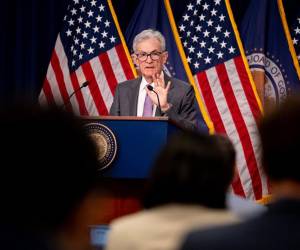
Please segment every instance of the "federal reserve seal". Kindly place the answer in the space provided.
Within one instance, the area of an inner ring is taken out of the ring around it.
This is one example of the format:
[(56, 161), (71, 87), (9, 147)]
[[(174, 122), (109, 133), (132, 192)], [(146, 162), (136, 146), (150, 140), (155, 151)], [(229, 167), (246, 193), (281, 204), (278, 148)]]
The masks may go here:
[(276, 57), (267, 52), (266, 54), (260, 52), (256, 52), (247, 56), (247, 57), (251, 71), (262, 71), (265, 76), (265, 97), (264, 95), (265, 100), (271, 100), (274, 104), (279, 105), (283, 101), (284, 101), (289, 93), (290, 89), (290, 83), (288, 79), (282, 64), (280, 62)]
[(97, 155), (100, 165), (100, 170), (107, 169), (105, 168), (109, 167), (115, 158), (117, 150), (117, 144), (116, 139), (112, 131), (106, 126), (102, 124), (96, 123), (87, 123), (86, 125), (85, 123), (85, 128), (88, 134), (92, 139), (95, 143), (97, 148)]

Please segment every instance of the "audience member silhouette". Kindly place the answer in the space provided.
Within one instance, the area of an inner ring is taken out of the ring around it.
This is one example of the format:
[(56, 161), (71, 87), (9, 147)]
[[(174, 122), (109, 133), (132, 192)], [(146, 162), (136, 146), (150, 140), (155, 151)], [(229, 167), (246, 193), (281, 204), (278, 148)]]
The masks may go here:
[(299, 227), (300, 221), (300, 168), (298, 168), (300, 143), (300, 95), (289, 98), (277, 109), (266, 115), (262, 120), (259, 126), (263, 151), (263, 167), (270, 180), (273, 196), (273, 200), (269, 205), (269, 209), (261, 215), (238, 225), (224, 226), (208, 230), (200, 230), (190, 233), (182, 246), (182, 250), (204, 249), (209, 250), (215, 250), (258, 249), (256, 250), (265, 249), (279, 250), (286, 249), (300, 249), (300, 231)]
[(0, 111), (1, 174), (0, 189), (1, 204), (0, 209), (0, 248), (5, 249), (28, 249), (32, 250), (39, 249), (58, 249), (62, 250), (89, 249), (89, 235), (88, 220), (84, 221), (82, 217), (88, 218), (88, 203), (87, 198), (96, 187), (98, 172), (97, 159), (94, 145), (86, 134), (79, 120), (72, 115), (56, 109), (43, 110), (37, 107), (20, 106)]
[(233, 215), (225, 210), (225, 196), (232, 179), (234, 170), (235, 152), (231, 143), (227, 137), (202, 135), (191, 132), (184, 132), (172, 138), (161, 152), (153, 168), (145, 194), (144, 201), (145, 210), (134, 214), (117, 219), (111, 224), (111, 230), (108, 236), (107, 250), (115, 250), (120, 249), (124, 250), (139, 249), (143, 250), (150, 249), (176, 249), (181, 239), (186, 231), (197, 226), (205, 227), (215, 224), (220, 224), (237, 220)]

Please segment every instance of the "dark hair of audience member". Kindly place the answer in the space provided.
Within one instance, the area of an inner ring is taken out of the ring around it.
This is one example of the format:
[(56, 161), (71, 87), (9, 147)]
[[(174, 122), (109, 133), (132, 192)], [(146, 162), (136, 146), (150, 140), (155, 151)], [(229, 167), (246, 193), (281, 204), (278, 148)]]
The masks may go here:
[(145, 192), (144, 207), (149, 208), (171, 203), (196, 204), (214, 208), (225, 208), (225, 198), (227, 190), (233, 177), (235, 161), (235, 151), (232, 144), (229, 139), (224, 136), (218, 135), (211, 136), (198, 134), (193, 132), (184, 132), (173, 137), (163, 149), (158, 157), (153, 169)]
[(300, 168), (295, 164), (299, 161), (300, 143), (300, 95), (296, 95), (290, 97), (277, 108), (265, 115), (259, 125), (259, 130), (261, 137), (263, 152), (263, 166), (266, 173), (270, 178), (272, 180), (278, 181), (288, 179), (298, 181), (300, 181)]
[(0, 188), (1, 202), (1, 223), (23, 227), (27, 230), (41, 230), (41, 232), (53, 232), (63, 225), (87, 193), (95, 185), (97, 178), (97, 161), (95, 147), (83, 130), (81, 122), (72, 115), (53, 108), (43, 110), (37, 107), (19, 106), (0, 111), (0, 116), (1, 174)]

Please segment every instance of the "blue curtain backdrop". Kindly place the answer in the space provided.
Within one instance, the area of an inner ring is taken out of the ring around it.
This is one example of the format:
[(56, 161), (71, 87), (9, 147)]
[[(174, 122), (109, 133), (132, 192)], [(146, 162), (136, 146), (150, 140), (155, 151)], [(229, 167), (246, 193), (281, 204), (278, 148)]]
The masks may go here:
[[(63, 16), (69, 0), (1, 0), (0, 13), (0, 105), (10, 104), (20, 100), (26, 99), (32, 102), (36, 102), (46, 73), (52, 50), (54, 46), (57, 35), (60, 29)], [(112, 0), (114, 6), (122, 29), (124, 33), (139, 0)], [(238, 24), (242, 17), (245, 11), (249, 1), (231, 0), (234, 15)], [(187, 0), (172, 0), (170, 1), (176, 21), (180, 19)], [(286, 0), (286, 9), (293, 14), (293, 1)]]

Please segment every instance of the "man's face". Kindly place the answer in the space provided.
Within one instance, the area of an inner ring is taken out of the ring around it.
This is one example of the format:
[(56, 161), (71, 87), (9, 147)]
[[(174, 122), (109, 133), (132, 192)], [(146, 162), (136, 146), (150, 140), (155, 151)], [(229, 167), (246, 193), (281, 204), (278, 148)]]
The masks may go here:
[(139, 68), (142, 75), (148, 80), (152, 81), (152, 76), (161, 73), (163, 66), (166, 62), (168, 56), (167, 52), (162, 52), (161, 50), (161, 46), (160, 42), (156, 39), (155, 38), (152, 38), (145, 40), (137, 44), (137, 51), (134, 58), (135, 63)]

